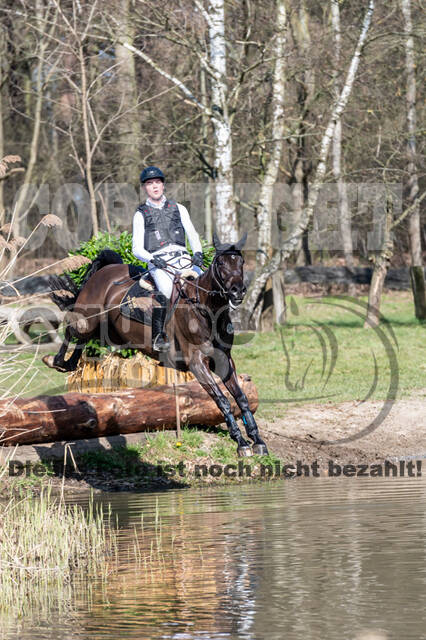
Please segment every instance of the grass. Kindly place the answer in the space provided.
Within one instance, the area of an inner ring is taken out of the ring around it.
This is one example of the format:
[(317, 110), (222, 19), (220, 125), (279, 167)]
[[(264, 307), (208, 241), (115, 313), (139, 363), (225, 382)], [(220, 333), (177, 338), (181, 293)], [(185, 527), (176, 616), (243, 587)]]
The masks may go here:
[[(227, 464), (236, 467), (242, 463), (251, 470), (250, 476), (254, 479), (259, 478), (260, 464), (272, 465), (280, 460), (272, 454), (265, 456), (254, 455), (243, 460), (237, 456), (237, 447), (226, 431), (201, 432), (188, 428), (183, 428), (181, 441), (177, 441), (173, 432), (160, 432), (154, 437), (149, 437), (144, 445), (130, 445), (111, 451), (90, 452), (77, 459), (80, 470), (88, 472), (93, 471), (98, 472), (107, 471), (116, 477), (125, 480), (134, 480), (135, 476), (149, 483), (159, 479), (177, 482), (180, 486), (188, 484), (194, 485), (214, 482), (218, 484), (233, 482), (223, 471)], [(209, 470), (218, 465), (223, 469), (217, 476)], [(237, 477), (236, 482), (240, 481), (242, 477)], [(204, 467), (204, 473), (199, 472)]]
[[(288, 300), (288, 322), (286, 326), (273, 332), (255, 334), (249, 343), (234, 348), (233, 355), (238, 371), (249, 373), (257, 386), (260, 404), (257, 415), (269, 419), (283, 415), (289, 404), (340, 402), (363, 399), (371, 393), (370, 399), (377, 400), (386, 398), (390, 387), (395, 384), (397, 397), (408, 397), (413, 391), (426, 389), (426, 363), (425, 336), (426, 326), (415, 319), (411, 293), (403, 293), (384, 295), (382, 310), (386, 320), (378, 330), (364, 329), (365, 307), (336, 298), (330, 297), (314, 299), (310, 298), (294, 297), (292, 302)], [(328, 381), (327, 376), (331, 369), (332, 343), (337, 358)], [(365, 298), (358, 302), (366, 304)], [(376, 369), (377, 379), (374, 385)]]
[(41, 358), (44, 353), (0, 353), (0, 365), (1, 369), (0, 386), (0, 397), (12, 397), (15, 395), (22, 397), (31, 397), (43, 394), (56, 395), (66, 392), (66, 375), (48, 367), (42, 363)]
[(219, 442), (213, 445), (211, 452), (212, 458), (216, 461), (223, 464), (229, 464), (235, 462), (236, 455), (235, 447), (235, 443), (229, 438), (221, 438)]
[[(119, 477), (127, 477), (133, 474), (139, 474), (145, 476), (158, 476), (158, 464), (169, 464), (176, 465), (181, 461), (187, 462), (211, 455), (206, 444), (207, 435), (190, 427), (182, 428), (181, 440), (177, 441), (174, 432), (160, 432), (152, 436), (147, 435), (147, 441), (143, 444), (132, 444), (109, 451), (93, 451), (82, 454), (78, 459), (79, 469), (86, 470), (106, 471)], [(225, 433), (225, 437), (229, 440), (228, 447), (235, 448), (229, 436)]]
[(100, 471), (104, 471), (120, 475), (125, 475), (131, 472), (135, 465), (140, 460), (139, 452), (133, 444), (126, 447), (121, 447), (108, 451), (98, 450), (100, 451), (91, 451), (82, 454), (79, 458), (79, 464), (84, 468), (94, 468)]

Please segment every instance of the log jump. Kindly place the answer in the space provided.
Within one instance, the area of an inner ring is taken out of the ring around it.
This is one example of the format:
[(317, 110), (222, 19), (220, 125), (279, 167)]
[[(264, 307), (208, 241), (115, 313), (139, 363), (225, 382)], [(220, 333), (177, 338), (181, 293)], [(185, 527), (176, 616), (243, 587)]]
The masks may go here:
[[(162, 385), (152, 388), (139, 388), (109, 393), (99, 393), (93, 394), (73, 392), (55, 396), (42, 395), (34, 398), (0, 401), (0, 446), (12, 446), (18, 444), (36, 444), (56, 441), (85, 439), (105, 436), (176, 428), (176, 401), (175, 390), (170, 385)], [(223, 415), (212, 398), (202, 388), (196, 380), (176, 386), (181, 421), (185, 424), (214, 426), (224, 422)], [(254, 413), (258, 406), (258, 397), (256, 388), (249, 375), (243, 374), (238, 376), (238, 382), (249, 400), (250, 410)], [(231, 403), (234, 415), (239, 417), (241, 413), (232, 396), (224, 388), (224, 393)]]

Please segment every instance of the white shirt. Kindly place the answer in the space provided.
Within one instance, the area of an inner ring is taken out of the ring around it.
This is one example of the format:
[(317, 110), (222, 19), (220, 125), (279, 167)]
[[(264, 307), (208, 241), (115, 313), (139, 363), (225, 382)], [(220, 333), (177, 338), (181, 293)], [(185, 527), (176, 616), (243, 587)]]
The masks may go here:
[[(183, 249), (182, 245), (170, 244), (151, 253), (144, 247), (145, 229), (143, 214), (137, 210), (133, 219), (133, 238), (132, 249), (135, 256), (140, 260), (146, 262), (151, 261), (153, 256), (168, 251), (177, 251)], [(183, 226), (191, 247), (192, 253), (202, 252), (202, 245), (198, 234), (193, 225), (186, 207), (180, 204), (177, 204)], [(148, 198), (146, 202), (150, 207), (161, 209), (166, 201), (165, 195), (158, 203), (153, 201)]]

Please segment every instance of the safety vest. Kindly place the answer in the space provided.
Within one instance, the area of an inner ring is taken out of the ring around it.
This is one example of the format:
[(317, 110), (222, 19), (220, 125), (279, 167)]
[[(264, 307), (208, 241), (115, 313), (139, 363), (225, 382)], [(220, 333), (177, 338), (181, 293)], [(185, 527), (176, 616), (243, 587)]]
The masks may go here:
[(167, 200), (161, 209), (153, 207), (145, 203), (140, 205), (137, 210), (141, 212), (143, 216), (145, 233), (144, 238), (144, 246), (146, 250), (152, 253), (170, 244), (177, 244), (185, 247), (185, 231), (181, 221), (179, 209), (176, 202)]

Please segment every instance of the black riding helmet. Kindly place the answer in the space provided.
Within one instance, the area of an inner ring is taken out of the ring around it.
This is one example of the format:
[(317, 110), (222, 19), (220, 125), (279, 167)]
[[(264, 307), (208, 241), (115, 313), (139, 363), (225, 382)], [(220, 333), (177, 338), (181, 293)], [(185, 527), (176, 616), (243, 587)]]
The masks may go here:
[(162, 171), (158, 168), (154, 166), (151, 166), (144, 168), (140, 175), (140, 181), (143, 185), (146, 181), (150, 179), (157, 178), (161, 179), (164, 183), (165, 177)]

